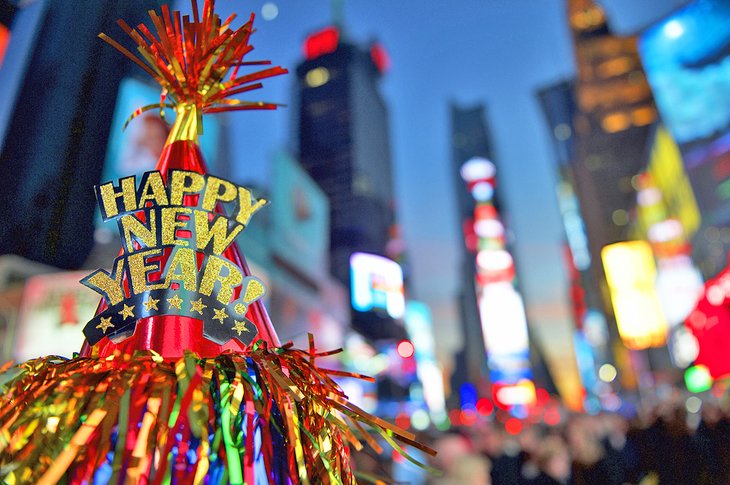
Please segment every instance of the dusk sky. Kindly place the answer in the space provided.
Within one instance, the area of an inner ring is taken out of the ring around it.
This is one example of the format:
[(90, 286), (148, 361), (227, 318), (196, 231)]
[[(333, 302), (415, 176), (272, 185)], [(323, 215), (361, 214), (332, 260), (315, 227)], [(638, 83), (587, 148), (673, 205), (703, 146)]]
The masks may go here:
[[(507, 223), (513, 233), (520, 288), (526, 300), (530, 328), (547, 343), (570, 338), (566, 290), (561, 249), (563, 234), (554, 191), (555, 173), (550, 138), (535, 96), (536, 90), (574, 75), (574, 60), (563, 0), (399, 0), (352, 0), (343, 4), (345, 35), (357, 44), (377, 39), (391, 55), (391, 70), (383, 77), (381, 87), (389, 111), (398, 218), (404, 229), (412, 271), (411, 297), (432, 305), (441, 352), (451, 352), (460, 345), (458, 333), (449, 330), (458, 324), (455, 300), (461, 231), (454, 200), (454, 174), (450, 172), (450, 144), (449, 103), (467, 106), (483, 102), (486, 106)], [(259, 0), (242, 2), (217, 2), (222, 15), (234, 10), (244, 19), (252, 10), (257, 16), (251, 59), (268, 59), (293, 71), (302, 58), (302, 43), (307, 34), (332, 23), (332, 9), (330, 1), (275, 0), (271, 2)], [(237, 113), (232, 116), (231, 153), (235, 161), (233, 180), (268, 186), (268, 162), (277, 150), (292, 148), (291, 111), (285, 108), (278, 111)], [(658, 11), (668, 12), (685, 2), (678, 0), (609, 0), (602, 2), (614, 26), (622, 32), (639, 29)], [(291, 103), (294, 75), (267, 80), (264, 89), (254, 93), (251, 99)], [(279, 13), (269, 21), (262, 14), (262, 6), (275, 3)], [(188, 1), (177, 1), (182, 10)]]

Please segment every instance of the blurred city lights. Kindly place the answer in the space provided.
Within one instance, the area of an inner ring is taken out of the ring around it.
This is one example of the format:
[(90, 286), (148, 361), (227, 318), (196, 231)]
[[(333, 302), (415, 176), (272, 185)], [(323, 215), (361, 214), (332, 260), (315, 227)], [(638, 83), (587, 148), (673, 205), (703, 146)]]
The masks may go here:
[(612, 214), (612, 220), (616, 226), (623, 226), (628, 224), (629, 219), (627, 211), (622, 209), (615, 209)]
[(279, 13), (278, 7), (275, 3), (271, 2), (267, 2), (263, 4), (261, 10), (261, 14), (263, 19), (268, 21), (276, 19)]
[(484, 219), (478, 220), (474, 223), (474, 231), (479, 237), (486, 238), (501, 238), (504, 234), (504, 225), (497, 219)]
[(512, 435), (516, 435), (521, 432), (523, 427), (522, 423), (519, 419), (515, 418), (509, 418), (505, 423), (505, 429), (508, 433)]
[(395, 418), (395, 424), (401, 428), (403, 429), (407, 429), (410, 427), (411, 423), (411, 418), (407, 413), (403, 412), (398, 414)]
[(456, 427), (461, 425), (461, 410), (459, 409), (453, 409), (448, 412), (448, 416), (450, 424), (450, 425)]
[(533, 382), (527, 379), (524, 379), (514, 384), (493, 384), (495, 400), (497, 403), (505, 407), (519, 406), (534, 403), (536, 399), (535, 390)]
[(547, 409), (546, 410), (543, 417), (544, 422), (549, 426), (555, 426), (559, 424), (561, 420), (560, 412), (557, 407), (554, 406)]
[(670, 344), (671, 357), (675, 365), (679, 368), (685, 368), (691, 364), (697, 357), (699, 352), (699, 345), (696, 337), (683, 326), (678, 326), (674, 331), (671, 337)]
[(487, 416), (491, 414), (494, 410), (494, 406), (490, 400), (486, 398), (482, 398), (477, 401), (476, 406), (477, 412), (483, 416)]
[(622, 404), (622, 400), (616, 393), (610, 393), (601, 397), (601, 404), (603, 408), (607, 411), (612, 412), (617, 412), (620, 408)]
[(513, 259), (509, 252), (502, 250), (481, 250), (477, 255), (477, 263), (480, 268), (486, 271), (494, 271), (492, 272), (504, 271), (512, 267), (513, 263)]
[(671, 39), (676, 39), (682, 36), (684, 32), (684, 27), (678, 20), (674, 19), (665, 24), (664, 28), (664, 32), (667, 37)]
[(696, 396), (691, 396), (686, 399), (685, 406), (686, 410), (690, 413), (694, 414), (698, 413), (701, 409), (702, 405), (702, 400)]
[(491, 200), (494, 194), (494, 190), (491, 184), (485, 181), (481, 181), (483, 182), (478, 182), (472, 187), (471, 194), (477, 202), (485, 202)]
[(476, 412), (472, 409), (463, 409), (460, 415), (461, 423), (466, 426), (471, 426), (475, 424), (478, 416)]
[(435, 344), (433, 334), (430, 309), (425, 303), (411, 300), (406, 303), (405, 324), (406, 330), (413, 344), (417, 375), (422, 385), (423, 398), (434, 421), (438, 421), (439, 417), (445, 413), (446, 406), (445, 401), (444, 378), (442, 370), (437, 361), (435, 353)]
[(415, 351), (413, 344), (410, 341), (404, 340), (399, 342), (396, 348), (397, 352), (399, 356), (405, 359), (409, 358), (413, 356)]
[(601, 380), (607, 383), (613, 382), (617, 376), (617, 369), (612, 365), (608, 363), (604, 363), (599, 369), (598, 375)]
[(510, 283), (493, 283), (485, 287), (479, 303), (480, 312), (483, 329), (483, 335), (488, 354), (493, 359), (497, 359), (501, 356), (514, 360), (515, 356), (524, 355), (526, 356), (529, 348), (529, 342), (526, 317), (522, 298)]
[(705, 392), (711, 388), (713, 383), (713, 380), (707, 367), (702, 365), (697, 365), (688, 368), (685, 372), (684, 377), (686, 386), (689, 391), (695, 393)]
[(309, 87), (314, 88), (322, 86), (328, 82), (330, 77), (329, 70), (323, 67), (317, 67), (307, 72), (305, 76), (305, 81)]
[(421, 431), (426, 430), (430, 423), (430, 419), (428, 413), (422, 409), (418, 409), (412, 412), (411, 419), (411, 426), (415, 429)]
[(311, 60), (315, 59), (323, 55), (335, 52), (339, 46), (340, 36), (339, 30), (333, 27), (328, 27), (312, 34), (306, 38), (303, 46), (306, 59)]
[(477, 401), (477, 388), (471, 383), (467, 382), (462, 384), (459, 391), (461, 404), (461, 409), (475, 409)]
[(495, 165), (490, 161), (484, 158), (479, 157), (475, 157), (470, 159), (461, 166), (461, 177), (467, 182), (475, 182), (481, 180), (487, 180), (495, 176), (496, 170)]
[(604, 247), (601, 253), (619, 333), (625, 345), (631, 349), (641, 349), (663, 345), (666, 341), (667, 325), (655, 288), (656, 269), (652, 249), (648, 242), (640, 240), (610, 244)]
[(554, 127), (554, 135), (556, 139), (560, 141), (564, 141), (571, 137), (572, 133), (570, 126), (564, 123), (561, 123)]
[(433, 421), (436, 427), (440, 431), (444, 431), (448, 430), (451, 426), (451, 422), (448, 415), (446, 413), (442, 413), (437, 416), (433, 416)]

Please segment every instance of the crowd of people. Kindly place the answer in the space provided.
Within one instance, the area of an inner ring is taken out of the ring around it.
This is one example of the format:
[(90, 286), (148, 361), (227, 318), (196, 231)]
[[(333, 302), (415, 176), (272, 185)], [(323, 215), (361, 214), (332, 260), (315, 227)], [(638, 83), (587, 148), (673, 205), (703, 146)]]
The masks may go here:
[(579, 414), (567, 416), (559, 425), (549, 427), (542, 424), (526, 425), (519, 433), (510, 434), (497, 421), (486, 421), (467, 428), (454, 430), (434, 438), (433, 445), (439, 453), (431, 464), (443, 472), (443, 476), (430, 476), (424, 480), (429, 485), (618, 485), (629, 484), (652, 485), (730, 485), (730, 414), (716, 403), (705, 402), (698, 414), (688, 413), (683, 400), (663, 403), (632, 418), (627, 418), (615, 413), (603, 413), (595, 415)]

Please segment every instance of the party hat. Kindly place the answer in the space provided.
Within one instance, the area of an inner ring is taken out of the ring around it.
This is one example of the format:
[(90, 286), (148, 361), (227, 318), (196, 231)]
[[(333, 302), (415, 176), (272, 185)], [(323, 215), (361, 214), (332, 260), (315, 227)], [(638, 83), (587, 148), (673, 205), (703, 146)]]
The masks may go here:
[[(214, 1), (205, 1), (201, 17), (195, 1), (192, 1), (192, 19), (164, 6), (161, 15), (150, 13), (156, 36), (143, 24), (134, 29), (121, 20), (117, 23), (137, 45), (137, 56), (103, 33), (99, 36), (147, 72), (163, 88), (159, 104), (141, 107), (130, 116), (128, 123), (147, 110), (173, 108), (176, 118), (156, 167), (165, 182), (169, 183), (170, 173), (177, 170), (208, 174), (198, 143), (198, 137), (203, 131), (203, 114), (227, 111), (276, 109), (275, 103), (241, 101), (233, 96), (260, 88), (262, 79), (286, 73), (286, 69), (274, 67), (240, 75), (241, 68), (271, 64), (267, 61), (248, 62), (243, 59), (254, 48), (248, 43), (253, 30), (253, 16), (238, 29), (231, 28), (235, 15), (223, 21), (214, 10)], [(226, 350), (244, 350), (252, 341), (262, 340), (273, 347), (280, 343), (260, 298), (244, 303), (247, 308), (245, 320), (253, 325), (242, 340), (234, 322), (244, 322), (243, 315), (222, 314), (223, 309), (202, 303), (199, 292), (185, 292), (191, 299), (178, 302), (178, 284), (170, 280), (171, 286), (163, 291), (149, 292), (109, 309), (109, 296), (98, 305), (97, 316), (86, 328), (87, 341), (80, 354), (106, 356), (118, 350), (129, 353), (138, 350), (154, 350), (166, 358), (180, 358), (187, 349), (203, 357), (217, 356)], [(244, 188), (238, 188), (226, 181), (189, 176), (179, 183), (194, 184), (204, 180), (206, 188), (225, 192), (211, 195), (217, 202), (240, 198), (239, 206), (260, 207), (266, 201), (255, 201)], [(250, 282), (251, 273), (235, 242), (223, 251), (222, 257), (242, 271), (242, 282)], [(159, 269), (147, 271), (147, 282), (165, 278), (161, 273), (171, 261), (175, 248), (165, 248), (155, 265)], [(202, 202), (200, 192), (183, 189), (182, 207), (199, 208)], [(121, 199), (131, 195), (122, 187), (112, 187), (104, 194), (99, 194), (100, 204), (105, 204), (104, 195)], [(127, 270), (120, 280), (128, 295), (133, 266), (129, 257), (122, 265)], [(211, 219), (225, 212), (219, 203), (214, 207), (207, 207)], [(235, 288), (232, 297), (237, 299), (246, 288), (241, 284)], [(129, 254), (147, 248), (144, 243), (126, 250)], [(98, 291), (100, 287), (87, 279), (84, 283)], [(155, 201), (148, 198), (141, 208), (148, 208)], [(204, 279), (202, 267), (194, 269), (202, 274), (189, 276)], [(197, 254), (197, 266), (203, 266), (202, 254)], [(158, 251), (147, 250), (150, 259), (157, 256)], [(142, 221), (151, 215), (137, 213)], [(113, 207), (123, 217), (132, 217)], [(178, 211), (178, 216), (185, 217), (184, 211)], [(189, 306), (195, 301), (200, 302), (197, 306)], [(230, 330), (227, 336), (222, 325)], [(94, 277), (103, 278), (98, 272)], [(212, 320), (218, 315), (217, 324)]]

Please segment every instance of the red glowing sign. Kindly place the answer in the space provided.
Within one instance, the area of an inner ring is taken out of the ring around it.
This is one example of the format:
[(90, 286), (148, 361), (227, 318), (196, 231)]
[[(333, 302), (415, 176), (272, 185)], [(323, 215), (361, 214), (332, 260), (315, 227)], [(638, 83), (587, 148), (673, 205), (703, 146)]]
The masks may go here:
[(381, 44), (375, 42), (370, 48), (370, 52), (371, 58), (376, 67), (381, 74), (386, 72), (390, 67), (391, 63), (390, 58), (387, 52)]
[(10, 32), (8, 28), (1, 24), (0, 25), (0, 66), (2, 65), (5, 54), (9, 43), (10, 37)]
[(323, 55), (331, 53), (337, 50), (339, 43), (339, 32), (337, 28), (333, 27), (328, 27), (314, 33), (307, 37), (304, 43), (304, 52), (306, 60), (313, 60)]

